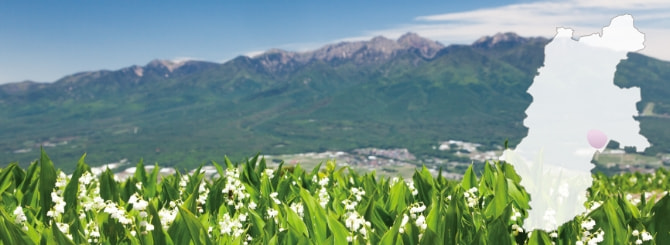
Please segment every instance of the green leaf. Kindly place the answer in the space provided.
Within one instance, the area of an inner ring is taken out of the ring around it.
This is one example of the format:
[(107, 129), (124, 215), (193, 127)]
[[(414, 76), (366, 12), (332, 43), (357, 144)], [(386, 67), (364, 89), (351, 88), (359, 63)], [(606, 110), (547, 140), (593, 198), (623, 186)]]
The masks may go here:
[(41, 216), (47, 224), (51, 218), (46, 215), (53, 205), (51, 197), (51, 193), (54, 189), (57, 178), (57, 173), (52, 161), (49, 158), (43, 148), (41, 148), (40, 169), (39, 188), (40, 198)]
[(493, 185), (495, 181), (495, 171), (489, 162), (487, 160), (484, 165), (484, 172), (481, 177), (480, 179), (478, 191), (480, 192), (480, 196), (485, 196), (489, 194), (489, 190)]
[(459, 240), (460, 226), (461, 228), (460, 222), (462, 218), (462, 211), (465, 210), (465, 206), (460, 206), (461, 201), (456, 197), (462, 196), (463, 194), (462, 190), (458, 189), (460, 190), (452, 194), (452, 199), (447, 207), (447, 211), (445, 216), (444, 235), (444, 244), (458, 244)]
[(329, 174), (333, 173), (336, 169), (336, 161), (334, 160), (327, 160), (326, 163), (326, 173)]
[(178, 185), (179, 177), (178, 175), (172, 175), (170, 179), (177, 183), (171, 183), (165, 179), (161, 182), (161, 187), (162, 191), (160, 194), (162, 203), (168, 203), (171, 201), (181, 200), (181, 196), (179, 194), (179, 190), (173, 186)]
[(418, 192), (418, 196), (419, 200), (423, 202), (427, 206), (431, 205), (432, 200), (434, 181), (433, 183), (433, 178), (429, 170), (423, 165), (421, 171), (415, 171), (413, 178), (415, 184), (415, 188), (416, 188)]
[(15, 163), (11, 163), (5, 168), (0, 171), (0, 193), (6, 192), (13, 193), (17, 186), (23, 180), (24, 176), (23, 170)]
[(251, 159), (249, 159), (245, 162), (249, 165), (251, 171), (256, 169), (256, 164), (258, 163), (258, 159), (260, 155), (260, 153), (258, 153)]
[(552, 244), (551, 240), (546, 232), (542, 230), (534, 230), (531, 235), (530, 239), (528, 241), (528, 245), (550, 245)]
[(182, 207), (178, 207), (178, 214), (172, 226), (167, 230), (175, 244), (189, 244), (191, 241), (195, 244), (213, 244), (207, 235), (207, 230), (203, 226), (201, 222), (190, 212)]
[(403, 244), (402, 239), (399, 233), (399, 228), (401, 223), (402, 217), (398, 218), (400, 219), (396, 219), (393, 225), (390, 229), (385, 232), (380, 241), (379, 244), (384, 245)]
[(461, 186), (466, 190), (468, 190), (472, 188), (473, 187), (477, 187), (477, 178), (473, 170), (473, 165), (471, 164), (465, 172), (465, 173), (461, 182)]
[[(263, 176), (265, 177), (261, 178), (258, 188), (261, 194), (263, 199), (270, 200), (270, 198), (269, 196), (273, 191), (270, 181), (270, 180), (267, 176)], [(279, 197), (277, 198), (281, 198), (283, 193), (279, 193)]]
[[(81, 220), (77, 217), (71, 219), (69, 230), (70, 234), (71, 234), (73, 243), (78, 244), (82, 244), (87, 243), (87, 241), (84, 234), (83, 233), (84, 228), (82, 226)], [(71, 212), (74, 213), (76, 212)]]
[(217, 172), (218, 173), (220, 177), (225, 177), (225, 172), (222, 166), (214, 161), (212, 161), (213, 166), (216, 168)]
[(35, 184), (36, 183), (39, 177), (39, 166), (36, 160), (35, 162), (31, 163), (21, 184), (20, 187), (22, 193), (27, 194), (25, 193), (33, 192), (34, 188), (29, 188)]
[(592, 212), (590, 215), (596, 222), (596, 226), (594, 229), (602, 228), (605, 234), (604, 236), (604, 240), (601, 244), (617, 244), (618, 241), (625, 241), (627, 238), (628, 230), (625, 223), (623, 223), (624, 219), (624, 214), (616, 204), (617, 202), (615, 199), (612, 198), (605, 200), (601, 207)]
[(51, 231), (53, 235), (53, 239), (52, 241), (59, 245), (74, 245), (74, 242), (70, 240), (67, 236), (60, 231), (56, 225), (52, 225), (51, 227)]
[(321, 207), (316, 199), (309, 194), (305, 189), (300, 189), (300, 195), (303, 200), (303, 204), (307, 207), (304, 211), (304, 220), (310, 233), (310, 237), (316, 242), (323, 241), (327, 238), (326, 234), (327, 230), (326, 218), (326, 214), (325, 210)]
[(492, 201), (486, 208), (486, 216), (491, 219), (496, 218), (502, 215), (509, 202), (508, 197), (507, 180), (503, 174), (500, 168), (497, 168), (497, 176), (495, 176), (494, 196)]
[(370, 222), (372, 227), (370, 227), (376, 231), (374, 234), (370, 232), (372, 239), (370, 239), (372, 243), (378, 242), (374, 236), (375, 233), (382, 234), (388, 229), (386, 223), (382, 217), (381, 212), (384, 212), (381, 204), (373, 199), (368, 202), (368, 203), (366, 208), (364, 212), (364, 218)]
[(143, 183), (143, 196), (147, 198), (152, 198), (156, 196), (158, 192), (157, 188), (158, 178), (159, 171), (160, 169), (157, 163), (156, 163), (153, 168), (151, 173), (148, 177), (146, 183)]
[(151, 236), (152, 234), (154, 244), (169, 244), (167, 240), (161, 224), (160, 221), (160, 217), (153, 203), (150, 203), (147, 208), (149, 213), (151, 216), (151, 223), (154, 227), (154, 231), (151, 231)]
[[(280, 243), (283, 244), (307, 245), (311, 245), (315, 244), (308, 239), (308, 238), (294, 230), (289, 227), (289, 228), (286, 233), (280, 233), (278, 236), (278, 242), (281, 241)], [(325, 241), (325, 242), (319, 244), (331, 244), (333, 243), (329, 243), (329, 241)]]
[[(198, 205), (197, 201), (199, 193), (198, 191), (193, 191), (184, 202), (182, 205), (183, 208), (191, 212), (192, 213), (197, 213), (197, 209)], [(199, 183), (195, 185), (195, 186), (199, 186)]]
[(521, 186), (517, 183), (510, 179), (507, 179), (507, 184), (508, 194), (511, 199), (518, 205), (518, 207), (525, 210), (530, 209), (529, 203), (530, 199), (529, 195), (524, 191), (522, 191)]
[(337, 218), (333, 216), (332, 212), (330, 215), (328, 215), (327, 223), (331, 233), (333, 234), (333, 240), (334, 244), (348, 244), (347, 237), (349, 234), (349, 232), (345, 226), (337, 220)]
[(143, 159), (139, 159), (141, 160), (137, 163), (134, 175), (135, 179), (135, 180), (140, 182), (144, 185), (146, 185), (148, 180), (145, 167), (143, 163)]
[(77, 167), (70, 180), (67, 184), (63, 196), (66, 203), (65, 209), (67, 216), (74, 218), (78, 216), (76, 212), (78, 201), (77, 193), (79, 188), (79, 179), (84, 172), (88, 170), (88, 166), (86, 165), (84, 161), (86, 154), (84, 154), (77, 163)]
[(666, 195), (656, 203), (652, 209), (653, 214), (648, 229), (653, 235), (655, 232), (655, 241), (670, 241), (670, 222), (667, 221), (670, 220), (670, 195)]
[(100, 195), (105, 201), (109, 200), (118, 203), (120, 194), (118, 185), (114, 179), (114, 175), (110, 169), (106, 169), (100, 176)]
[(404, 181), (400, 180), (394, 184), (390, 191), (386, 209), (390, 211), (394, 211), (395, 215), (401, 213), (407, 206), (409, 196), (408, 195), (409, 191)]
[(22, 228), (10, 221), (11, 217), (10, 217), (4, 212), (1, 208), (2, 214), (0, 217), (0, 240), (4, 244), (35, 244), (27, 235), (22, 229)]
[(265, 157), (261, 157), (260, 161), (259, 162), (257, 167), (256, 165), (256, 172), (261, 173), (267, 168), (267, 166), (266, 162)]
[[(488, 231), (488, 243), (491, 244), (504, 245), (508, 244), (511, 245), (513, 241), (510, 236), (510, 231), (508, 227), (508, 223), (510, 215), (512, 211), (512, 205), (507, 205), (507, 207), (503, 207), (503, 212), (492, 221), (494, 222), (488, 223), (486, 227)], [(499, 176), (500, 179), (504, 176)]]
[(517, 174), (512, 165), (513, 164), (505, 163), (501, 163), (505, 176), (514, 181), (514, 183), (520, 183), (521, 179), (521, 177)]
[(626, 220), (633, 219), (639, 219), (640, 217), (640, 212), (637, 207), (624, 198), (620, 195), (617, 198), (617, 202), (619, 207), (621, 207), (625, 217), (626, 217)]
[(228, 198), (228, 194), (223, 195), (222, 191), (226, 183), (224, 178), (219, 178), (214, 180), (209, 190), (210, 190), (209, 194), (207, 197), (206, 203), (207, 211), (212, 214), (218, 214), (218, 210), (220, 206), (224, 205), (224, 198)]
[(262, 216), (258, 214), (255, 210), (249, 210), (251, 224), (252, 224), (249, 230), (248, 234), (255, 238), (262, 238), (267, 239), (267, 235), (265, 232), (265, 228), (266, 224), (265, 221)]
[[(224, 161), (226, 165), (227, 168), (230, 169), (235, 168), (235, 164), (234, 166), (232, 162), (231, 162), (227, 156), (224, 156)], [(226, 175), (221, 175), (224, 176)]]
[(427, 227), (423, 237), (421, 241), (422, 244), (435, 244), (445, 239), (445, 234), (443, 233), (444, 227), (446, 220), (444, 220), (445, 216), (443, 215), (445, 192), (442, 192), (440, 196), (436, 197), (436, 200), (433, 201), (433, 205), (431, 206), (427, 216), (426, 217), (426, 223)]
[(318, 178), (318, 174), (320, 170), (322, 163), (323, 162), (319, 162), (312, 170), (311, 174), (309, 175), (312, 176), (316, 175)]
[(294, 230), (299, 234), (305, 237), (305, 238), (309, 238), (309, 233), (307, 228), (305, 224), (301, 218), (290, 208), (286, 205), (283, 205), (286, 213), (287, 222), (290, 228)]

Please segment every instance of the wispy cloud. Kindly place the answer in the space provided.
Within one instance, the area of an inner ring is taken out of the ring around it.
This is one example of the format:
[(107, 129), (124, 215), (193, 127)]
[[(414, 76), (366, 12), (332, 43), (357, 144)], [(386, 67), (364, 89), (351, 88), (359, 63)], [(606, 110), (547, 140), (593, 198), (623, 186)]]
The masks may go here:
[(185, 62), (190, 61), (204, 60), (205, 59), (201, 59), (190, 57), (177, 57), (170, 60), (170, 61), (174, 63), (181, 63)]
[(550, 37), (555, 34), (555, 27), (568, 27), (574, 29), (577, 36), (582, 36), (601, 31), (602, 27), (608, 25), (613, 17), (623, 14), (632, 14), (635, 18), (638, 29), (646, 34), (646, 48), (640, 52), (670, 61), (670, 50), (666, 46), (670, 41), (670, 1), (660, 0), (627, 1), (615, 0), (599, 0), (581, 1), (573, 0), (571, 1), (550, 1), (515, 4), (492, 8), (479, 9), (470, 11), (416, 17), (416, 24), (389, 30), (382, 30), (372, 33), (376, 35), (386, 33), (396, 35), (405, 31), (415, 30), (421, 35), (449, 44), (475, 40), (483, 35), (489, 35), (499, 32), (512, 31), (524, 36), (541, 36)]
[[(316, 49), (324, 45), (332, 43), (368, 40), (375, 36), (384, 36), (388, 38), (397, 38), (408, 32), (413, 32), (425, 37), (438, 41), (445, 45), (454, 44), (469, 44), (481, 37), (501, 32), (514, 32), (520, 35), (530, 37), (534, 36), (553, 37), (557, 27), (565, 27), (573, 29), (575, 36), (582, 36), (594, 33), (601, 32), (603, 27), (609, 25), (612, 18), (624, 14), (631, 14), (635, 19), (635, 25), (642, 32), (646, 34), (645, 48), (640, 53), (666, 60), (670, 60), (670, 49), (666, 48), (670, 40), (670, 1), (664, 0), (639, 0), (635, 1), (621, 0), (568, 0), (566, 1), (548, 1), (528, 2), (489, 8), (484, 8), (467, 11), (415, 17), (413, 22), (388, 29), (383, 29), (364, 32), (361, 35), (343, 38), (326, 42), (294, 43), (282, 45), (277, 48), (293, 51), (306, 51)], [(244, 55), (253, 56), (262, 53), (262, 51), (254, 51)]]
[(253, 58), (264, 53), (266, 51), (264, 50), (254, 50), (256, 51), (251, 51), (244, 53), (244, 57), (245, 56), (252, 58)]
[(381, 35), (391, 38), (396, 38), (407, 32), (415, 32), (422, 36), (439, 41), (444, 44), (468, 44), (485, 35), (490, 35), (500, 32), (515, 32), (523, 36), (537, 36), (552, 37), (555, 33), (555, 27), (567, 27), (575, 30), (574, 35), (579, 36), (600, 32), (603, 27), (609, 24), (610, 20), (616, 16), (624, 14), (633, 14), (638, 29), (646, 34), (646, 47), (641, 53), (666, 60), (670, 60), (670, 49), (666, 48), (670, 40), (670, 1), (664, 0), (648, 0), (634, 1), (612, 0), (593, 0), (585, 1), (571, 0), (569, 1), (549, 1), (522, 3), (490, 8), (485, 8), (468, 11), (416, 17), (414, 22), (393, 28), (373, 31), (366, 33), (367, 38), (374, 36)]
[(328, 42), (303, 42), (289, 43), (265, 49), (258, 49), (245, 52), (242, 55), (253, 58), (266, 52), (271, 49), (277, 49), (289, 51), (294, 52), (305, 52), (317, 49), (325, 45), (332, 43), (340, 42), (344, 40), (344, 39), (340, 40), (336, 40)]

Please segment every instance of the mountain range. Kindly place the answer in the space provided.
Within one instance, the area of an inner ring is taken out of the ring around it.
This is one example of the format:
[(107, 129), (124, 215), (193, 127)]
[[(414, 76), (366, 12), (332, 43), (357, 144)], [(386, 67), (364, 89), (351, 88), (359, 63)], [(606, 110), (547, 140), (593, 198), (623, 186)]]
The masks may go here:
[[(0, 85), (0, 164), (16, 161), (26, 164), (38, 157), (36, 150), (43, 145), (51, 157), (65, 169), (72, 168), (82, 154), (87, 153), (87, 163), (95, 165), (124, 159), (157, 162), (162, 165), (188, 168), (210, 160), (221, 160), (224, 155), (239, 159), (256, 153), (273, 154), (333, 150), (347, 151), (364, 147), (407, 148), (416, 155), (454, 157), (449, 153), (432, 148), (440, 142), (452, 139), (480, 143), (484, 149), (500, 147), (507, 139), (513, 147), (528, 133), (522, 122), (532, 98), (526, 91), (544, 60), (544, 47), (550, 40), (539, 37), (522, 37), (510, 32), (482, 37), (470, 45), (444, 45), (409, 32), (395, 40), (379, 36), (368, 41), (342, 42), (307, 52), (292, 52), (274, 49), (253, 57), (240, 56), (222, 64), (202, 61), (182, 61), (154, 60), (143, 66), (132, 66), (113, 71), (105, 70), (76, 73), (50, 83), (22, 82)], [(614, 84), (621, 87), (641, 86), (642, 100), (638, 105), (641, 132), (653, 145), (644, 154), (654, 154), (670, 151), (670, 63), (635, 53), (630, 53), (617, 67)]]

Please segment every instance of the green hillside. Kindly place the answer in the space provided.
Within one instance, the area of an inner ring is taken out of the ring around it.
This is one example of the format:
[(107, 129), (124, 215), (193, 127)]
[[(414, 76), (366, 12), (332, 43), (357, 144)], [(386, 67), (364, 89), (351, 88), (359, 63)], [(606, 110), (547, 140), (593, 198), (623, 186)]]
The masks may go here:
[[(64, 170), (71, 170), (81, 154), (87, 151), (91, 165), (117, 161), (124, 157), (134, 163), (143, 157), (146, 162), (158, 162), (162, 165), (189, 168), (212, 159), (220, 159), (225, 155), (238, 159), (260, 152), (272, 154), (333, 150), (346, 151), (362, 147), (407, 148), (414, 154), (444, 156), (450, 153), (431, 149), (440, 141), (452, 139), (480, 143), (487, 147), (498, 146), (508, 139), (512, 147), (527, 133), (522, 124), (525, 110), (533, 99), (526, 92), (543, 60), (543, 48), (548, 39), (516, 37), (513, 42), (445, 46), (429, 56), (412, 47), (397, 48), (391, 53), (378, 51), (395, 41), (379, 38), (366, 42), (347, 57), (319, 55), (326, 47), (307, 59), (305, 54), (276, 51), (252, 58), (242, 56), (222, 64), (191, 61), (176, 67), (155, 60), (144, 67), (134, 66), (115, 71), (86, 72), (68, 76), (53, 83), (39, 84), (27, 82), (0, 86), (0, 158), (3, 164), (17, 160), (24, 167), (31, 161), (40, 145), (44, 145)], [(670, 63), (633, 53), (619, 65), (615, 81), (620, 86), (641, 86), (643, 100), (638, 107), (642, 111), (647, 103), (654, 103), (652, 115), (641, 117), (642, 131), (654, 145), (647, 153), (670, 152), (670, 117)]]

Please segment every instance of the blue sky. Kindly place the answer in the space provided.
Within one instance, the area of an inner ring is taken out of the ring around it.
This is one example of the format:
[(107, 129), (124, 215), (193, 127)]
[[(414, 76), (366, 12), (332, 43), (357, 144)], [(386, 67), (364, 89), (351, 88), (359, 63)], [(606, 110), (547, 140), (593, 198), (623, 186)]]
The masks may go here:
[(577, 34), (589, 34), (608, 24), (610, 19), (619, 14), (630, 13), (634, 15), (638, 28), (647, 34), (647, 48), (641, 53), (670, 60), (670, 53), (664, 44), (670, 42), (670, 4), (663, 0), (621, 1), (612, 0), (568, 1), (425, 1), (419, 3), (404, 1), (200, 1), (196, 2), (176, 1), (4, 1), (0, 2), (0, 83), (28, 80), (48, 82), (76, 72), (104, 69), (114, 70), (133, 65), (143, 65), (154, 59), (193, 59), (223, 62), (238, 55), (253, 54), (272, 48), (300, 51), (314, 49), (329, 43), (354, 40), (364, 40), (379, 35), (395, 38), (408, 31), (448, 44), (459, 43), (471, 43), (479, 37), (506, 31), (514, 31), (525, 36), (552, 36), (556, 26), (575, 27)]

